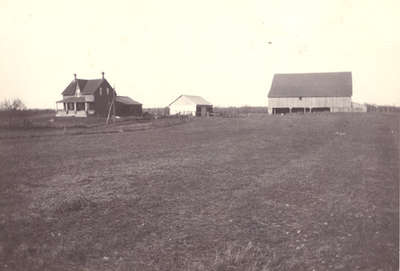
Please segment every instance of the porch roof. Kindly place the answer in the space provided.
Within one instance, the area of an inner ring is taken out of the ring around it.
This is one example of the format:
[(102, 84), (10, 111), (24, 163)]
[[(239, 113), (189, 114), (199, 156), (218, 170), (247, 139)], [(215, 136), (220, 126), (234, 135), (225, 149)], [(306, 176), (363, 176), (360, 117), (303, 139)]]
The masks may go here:
[(72, 102), (85, 102), (85, 97), (67, 97), (63, 99), (56, 102), (57, 103)]

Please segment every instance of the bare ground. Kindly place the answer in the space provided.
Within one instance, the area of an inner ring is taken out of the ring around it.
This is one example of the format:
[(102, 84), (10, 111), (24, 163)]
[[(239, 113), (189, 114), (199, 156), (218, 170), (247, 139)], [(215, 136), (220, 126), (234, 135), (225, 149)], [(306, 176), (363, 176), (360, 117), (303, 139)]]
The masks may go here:
[(0, 269), (9, 270), (307, 270), (399, 270), (399, 114), (323, 114), (317, 115), (270, 117), (264, 115), (229, 119), (220, 118), (195, 120), (178, 126), (112, 134), (62, 135), (47, 137), (0, 138)]

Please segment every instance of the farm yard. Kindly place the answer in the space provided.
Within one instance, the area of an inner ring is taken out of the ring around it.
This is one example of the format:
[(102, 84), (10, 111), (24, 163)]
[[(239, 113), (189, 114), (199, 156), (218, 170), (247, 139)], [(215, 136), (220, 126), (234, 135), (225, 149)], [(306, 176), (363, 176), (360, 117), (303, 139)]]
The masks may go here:
[(115, 133), (69, 134), (42, 132), (48, 136), (35, 132), (35, 137), (23, 136), (33, 131), (18, 130), (0, 137), (0, 270), (185, 270), (189, 271), (222, 270), (399, 270), (399, 145), (400, 131), (398, 114), (368, 113), (315, 114), (275, 116), (257, 114), (234, 118), (207, 118), (195, 119), (178, 125)]

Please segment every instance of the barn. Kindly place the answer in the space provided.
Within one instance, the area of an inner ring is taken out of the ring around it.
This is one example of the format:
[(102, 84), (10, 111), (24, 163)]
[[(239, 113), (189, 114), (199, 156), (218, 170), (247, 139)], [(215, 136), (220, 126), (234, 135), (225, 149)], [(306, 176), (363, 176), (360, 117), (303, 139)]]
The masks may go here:
[(181, 95), (168, 105), (170, 115), (175, 115), (177, 114), (182, 115), (205, 116), (207, 116), (211, 114), (213, 110), (213, 107), (211, 103), (207, 101), (203, 98), (199, 96), (189, 95)]
[(272, 83), (268, 96), (268, 110), (269, 114), (293, 113), (298, 112), (352, 112), (352, 72), (330, 72), (328, 73), (307, 73), (285, 74), (275, 74)]
[(116, 112), (115, 112), (117, 116), (141, 116), (142, 114), (142, 104), (136, 101), (135, 101), (129, 97), (125, 96), (117, 96), (115, 102), (115, 108)]

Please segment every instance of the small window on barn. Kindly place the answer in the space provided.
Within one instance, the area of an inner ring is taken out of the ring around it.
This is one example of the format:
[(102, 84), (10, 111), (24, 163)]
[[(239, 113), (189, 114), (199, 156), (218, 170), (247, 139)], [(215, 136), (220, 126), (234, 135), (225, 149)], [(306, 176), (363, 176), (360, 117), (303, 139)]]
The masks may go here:
[(302, 97), (299, 97), (299, 100), (302, 100)]
[(102, 96), (102, 88), (100, 88), (99, 91), (99, 95)]

